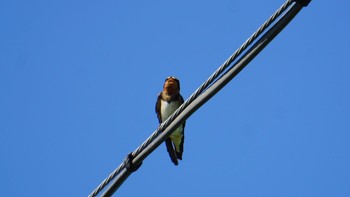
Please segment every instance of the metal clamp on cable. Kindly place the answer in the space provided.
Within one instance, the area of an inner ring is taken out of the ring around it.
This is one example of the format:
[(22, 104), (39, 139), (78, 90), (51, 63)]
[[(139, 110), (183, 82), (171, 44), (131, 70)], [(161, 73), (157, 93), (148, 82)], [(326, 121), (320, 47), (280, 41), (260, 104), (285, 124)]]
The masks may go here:
[(132, 173), (139, 169), (142, 164), (142, 162), (138, 163), (140, 164), (135, 165), (133, 162), (134, 156), (131, 154), (133, 153), (129, 153), (125, 159), (124, 162), (123, 161), (125, 167), (128, 172)]
[(312, 1), (310, 0), (293, 0), (294, 2), (299, 3), (305, 7), (309, 5), (308, 4)]

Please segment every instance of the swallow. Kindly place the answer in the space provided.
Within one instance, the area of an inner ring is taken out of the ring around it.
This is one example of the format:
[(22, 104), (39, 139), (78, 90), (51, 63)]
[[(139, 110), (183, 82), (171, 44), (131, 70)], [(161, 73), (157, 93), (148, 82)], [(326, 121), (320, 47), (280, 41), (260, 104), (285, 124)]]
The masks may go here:
[[(171, 77), (166, 78), (165, 82), (163, 86), (163, 90), (159, 93), (156, 104), (155, 109), (159, 123), (160, 124), (165, 121), (169, 117), (170, 117), (177, 108), (180, 107), (184, 100), (180, 93), (180, 83), (178, 79), (174, 77), (170, 76)], [(170, 157), (174, 165), (178, 165), (178, 160), (182, 160), (183, 149), (184, 143), (184, 134), (185, 122), (177, 128), (165, 141), (165, 144)]]

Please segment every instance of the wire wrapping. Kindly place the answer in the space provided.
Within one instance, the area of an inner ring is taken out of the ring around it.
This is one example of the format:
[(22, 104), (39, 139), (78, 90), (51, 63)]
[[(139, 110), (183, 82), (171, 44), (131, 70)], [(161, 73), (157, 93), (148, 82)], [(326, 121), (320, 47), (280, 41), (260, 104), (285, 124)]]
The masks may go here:
[[(135, 157), (151, 143), (165, 128), (169, 126), (174, 119), (181, 113), (183, 112), (185, 108), (189, 105), (201, 94), (209, 87), (213, 84), (214, 81), (218, 79), (221, 75), (228, 67), (234, 61), (242, 54), (242, 52), (246, 50), (248, 46), (252, 44), (274, 21), (286, 11), (293, 1), (292, 0), (288, 0), (267, 20), (240, 46), (219, 68), (198, 88), (178, 109), (164, 122), (158, 127), (156, 131), (153, 132), (151, 136), (146, 139), (136, 150), (132, 152), (133, 157)], [(102, 182), (88, 197), (94, 197), (108, 185), (125, 167), (124, 163), (122, 163), (105, 179)]]

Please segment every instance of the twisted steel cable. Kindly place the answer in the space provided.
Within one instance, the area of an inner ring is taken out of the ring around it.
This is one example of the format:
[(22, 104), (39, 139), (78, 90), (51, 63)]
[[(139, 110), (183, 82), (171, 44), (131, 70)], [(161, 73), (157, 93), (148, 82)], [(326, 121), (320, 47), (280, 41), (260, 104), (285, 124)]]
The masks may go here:
[(255, 33), (238, 49), (210, 76), (192, 95), (173, 113), (166, 121), (162, 123), (152, 135), (140, 146), (131, 154), (135, 157), (147, 146), (157, 137), (159, 133), (163, 131), (167, 127), (168, 127), (173, 120), (190, 104), (205, 90), (212, 84), (212, 82), (216, 80), (226, 69), (248, 46), (255, 41), (256, 38), (260, 36), (263, 31), (267, 29), (267, 27), (271, 25), (275, 20), (277, 18), (285, 11), (292, 2), (292, 0), (289, 0), (281, 6)]
[[(292, 4), (293, 0), (287, 0), (281, 7), (254, 32), (228, 59), (207, 79), (187, 100), (169, 117), (166, 121), (159, 125), (159, 127), (153, 132), (151, 136), (146, 139), (137, 149), (132, 152), (133, 157), (135, 157), (147, 147), (164, 129), (168, 127), (179, 114), (183, 112), (185, 108), (189, 105), (213, 83), (228, 67), (233, 62), (263, 33), (279, 16), (286, 11), (291, 4)], [(124, 163), (121, 163), (107, 178), (103, 180), (101, 184), (88, 196), (90, 197), (94, 197), (108, 185), (120, 172), (125, 167)]]

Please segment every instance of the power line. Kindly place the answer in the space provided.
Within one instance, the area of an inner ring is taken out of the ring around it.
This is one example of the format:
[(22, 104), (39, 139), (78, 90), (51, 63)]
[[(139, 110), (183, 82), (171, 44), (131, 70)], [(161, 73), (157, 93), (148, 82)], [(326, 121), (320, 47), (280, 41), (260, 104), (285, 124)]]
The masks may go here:
[[(308, 5), (311, 0), (288, 0), (250, 37), (250, 38), (213, 73), (173, 114), (164, 122), (156, 130), (146, 141), (133, 152), (128, 155), (127, 159), (102, 182), (89, 196), (90, 197), (96, 196), (107, 185), (114, 179), (114, 181), (108, 189), (100, 196), (111, 196), (127, 178), (131, 173), (139, 167), (144, 159), (154, 150), (181, 124), (192, 114), (207, 101), (219, 91), (251, 61), (295, 16), (303, 7)], [(226, 71), (227, 68), (265, 31), (273, 22), (284, 13), (284, 15), (262, 36), (260, 38), (238, 61)], [(222, 74), (225, 70), (226, 72)]]

